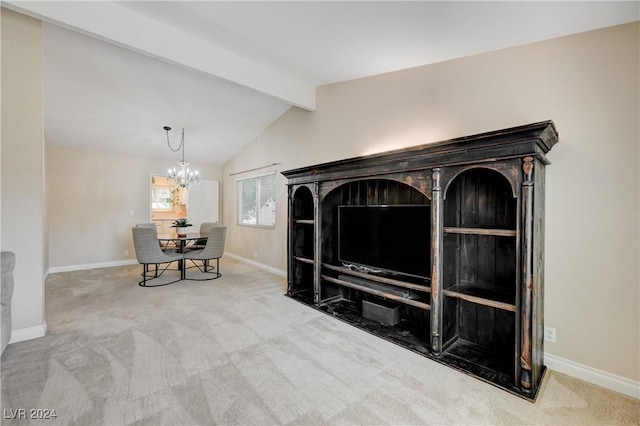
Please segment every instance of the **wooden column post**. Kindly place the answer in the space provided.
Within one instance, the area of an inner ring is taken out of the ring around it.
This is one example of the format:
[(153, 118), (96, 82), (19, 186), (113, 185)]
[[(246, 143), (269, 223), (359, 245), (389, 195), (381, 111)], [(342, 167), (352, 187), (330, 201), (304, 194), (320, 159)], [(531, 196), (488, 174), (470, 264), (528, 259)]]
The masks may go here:
[(321, 258), (321, 210), (319, 202), (319, 183), (315, 181), (313, 189), (314, 219), (314, 261), (313, 268), (314, 266), (313, 281), (314, 302), (317, 306), (320, 302)]
[(435, 356), (441, 356), (442, 350), (442, 310), (443, 298), (442, 285), (443, 271), (442, 267), (443, 249), (443, 202), (441, 186), (441, 168), (433, 168), (432, 173), (432, 213), (431, 258), (432, 271), (431, 290), (431, 345), (432, 351)]
[(293, 190), (292, 185), (288, 185), (288, 205), (287, 228), (287, 251), (288, 255), (287, 268), (287, 292), (290, 296), (293, 292), (293, 278), (294, 274), (293, 267), (294, 269), (293, 262), (294, 264), (293, 255), (294, 257), (293, 248), (293, 241), (291, 240), (293, 236), (293, 229), (292, 231), (294, 217)]
[(530, 392), (532, 388), (532, 321), (534, 285), (533, 278), (533, 206), (534, 186), (533, 175), (534, 163), (532, 157), (524, 157), (522, 166), (523, 172), (522, 195), (522, 276), (521, 307), (520, 311), (521, 317), (520, 368), (520, 387), (523, 392)]

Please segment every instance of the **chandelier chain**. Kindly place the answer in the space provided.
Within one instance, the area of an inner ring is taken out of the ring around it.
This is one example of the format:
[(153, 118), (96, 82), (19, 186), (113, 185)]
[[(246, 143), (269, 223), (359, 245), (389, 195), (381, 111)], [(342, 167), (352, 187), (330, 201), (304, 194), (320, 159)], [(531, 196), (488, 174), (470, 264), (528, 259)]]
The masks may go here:
[(164, 129), (166, 132), (168, 146), (172, 152), (176, 152), (182, 149), (181, 156), (181, 160), (178, 161), (179, 168), (174, 167), (173, 169), (168, 169), (168, 176), (169, 180), (174, 182), (179, 187), (188, 188), (195, 183), (199, 183), (198, 171), (191, 171), (189, 167), (189, 162), (185, 160), (184, 155), (185, 146), (184, 133), (184, 128), (182, 129), (182, 133), (180, 145), (174, 149), (171, 145), (168, 133), (172, 128), (165, 126)]
[(182, 132), (181, 141), (178, 147), (174, 149), (171, 145), (169, 137), (169, 132), (170, 128), (165, 128), (166, 133), (167, 143), (168, 146), (172, 152), (178, 152), (182, 147), (182, 151), (184, 155), (184, 129), (183, 127)]

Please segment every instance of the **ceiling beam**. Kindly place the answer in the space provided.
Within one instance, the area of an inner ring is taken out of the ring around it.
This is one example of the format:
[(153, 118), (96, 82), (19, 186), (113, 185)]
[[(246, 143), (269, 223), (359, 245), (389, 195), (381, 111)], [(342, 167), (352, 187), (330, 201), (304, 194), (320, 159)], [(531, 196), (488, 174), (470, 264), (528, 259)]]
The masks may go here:
[(87, 2), (5, 1), (2, 6), (44, 21), (55, 24), (148, 56), (200, 73), (232, 82), (272, 96), (292, 105), (311, 111), (315, 110), (316, 90), (314, 85), (289, 74), (269, 67), (179, 30), (171, 26), (119, 5), (112, 1)]

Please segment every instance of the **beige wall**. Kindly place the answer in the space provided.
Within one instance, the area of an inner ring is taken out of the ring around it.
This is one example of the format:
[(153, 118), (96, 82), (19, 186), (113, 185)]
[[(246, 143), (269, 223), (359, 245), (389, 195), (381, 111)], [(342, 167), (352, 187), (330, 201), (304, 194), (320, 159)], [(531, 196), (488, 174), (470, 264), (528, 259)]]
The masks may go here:
[(12, 329), (31, 329), (31, 338), (44, 332), (44, 272), (46, 268), (44, 225), (45, 221), (44, 164), (45, 146), (43, 134), (42, 35), (40, 21), (3, 9), (1, 11), (1, 56), (2, 64), (1, 89), (2, 93), (1, 168), (1, 250), (16, 253), (15, 283), (12, 304)]
[(223, 219), (230, 228), (227, 251), (281, 269), (286, 269), (286, 182), (281, 176), (278, 181), (276, 230), (254, 229), (236, 226), (235, 182), (228, 173), (282, 161), (281, 170), (551, 119), (555, 121), (561, 140), (548, 155), (552, 165), (547, 168), (545, 325), (557, 328), (557, 344), (546, 343), (546, 353), (636, 381), (640, 380), (639, 285), (639, 102), (639, 23), (635, 23), (539, 43), (322, 87), (318, 89), (317, 111), (312, 113), (293, 108), (224, 167)]
[[(50, 267), (55, 268), (98, 263), (125, 261), (135, 259), (130, 228), (137, 223), (150, 222), (150, 177), (152, 173), (163, 175), (170, 161), (155, 159), (114, 155), (49, 146), (47, 156), (47, 198), (49, 233)], [(200, 178), (219, 180), (221, 175), (221, 167), (199, 164)], [(129, 256), (124, 256), (124, 249), (129, 250)], [(129, 216), (132, 209), (135, 216)]]

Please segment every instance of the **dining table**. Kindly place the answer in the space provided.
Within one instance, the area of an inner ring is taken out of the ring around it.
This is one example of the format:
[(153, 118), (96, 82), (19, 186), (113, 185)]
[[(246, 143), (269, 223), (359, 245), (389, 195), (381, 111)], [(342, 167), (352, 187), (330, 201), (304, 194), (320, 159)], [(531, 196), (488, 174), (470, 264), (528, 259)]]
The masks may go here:
[[(185, 249), (189, 248), (189, 244), (199, 242), (197, 243), (205, 242), (208, 238), (208, 233), (199, 233), (201, 232), (188, 233), (184, 235), (179, 235), (175, 233), (164, 233), (158, 234), (158, 240), (164, 251), (170, 246), (168, 245), (173, 243), (176, 247), (178, 253), (184, 253)], [(186, 271), (186, 262), (183, 260), (178, 260), (178, 269), (180, 270), (182, 279), (184, 279)]]
[(185, 248), (188, 248), (190, 242), (195, 242), (199, 240), (207, 241), (208, 237), (208, 233), (193, 232), (195, 233), (188, 233), (184, 235), (179, 235), (176, 233), (164, 233), (158, 234), (158, 239), (161, 244), (165, 249), (169, 243), (174, 243), (179, 253), (183, 253)]

